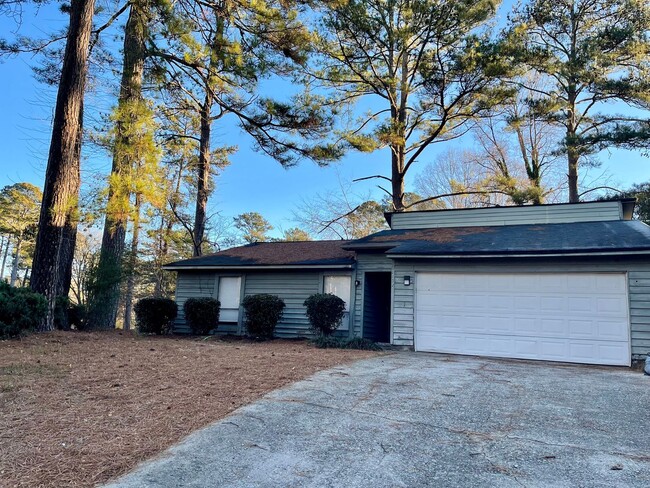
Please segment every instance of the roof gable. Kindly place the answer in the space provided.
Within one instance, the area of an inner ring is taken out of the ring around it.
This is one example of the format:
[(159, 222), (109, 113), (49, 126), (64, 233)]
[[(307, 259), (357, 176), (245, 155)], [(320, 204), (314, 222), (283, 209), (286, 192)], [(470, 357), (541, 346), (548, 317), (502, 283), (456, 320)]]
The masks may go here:
[(392, 213), (384, 214), (392, 230), (408, 229), (420, 229), (445, 227), (494, 226), (511, 225), (544, 224), (602, 221), (631, 220), (635, 198), (618, 200), (572, 203), (494, 207), (458, 209), (449, 209)]

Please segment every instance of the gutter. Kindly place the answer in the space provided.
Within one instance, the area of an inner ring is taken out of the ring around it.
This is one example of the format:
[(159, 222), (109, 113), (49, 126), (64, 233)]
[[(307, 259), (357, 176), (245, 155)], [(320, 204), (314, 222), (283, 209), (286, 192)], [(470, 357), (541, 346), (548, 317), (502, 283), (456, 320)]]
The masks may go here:
[(566, 253), (556, 253), (536, 254), (532, 253), (524, 254), (469, 254), (426, 255), (408, 254), (394, 254), (386, 253), (387, 257), (391, 259), (456, 259), (489, 258), (528, 258), (532, 257), (536, 258), (549, 257), (596, 257), (642, 255), (646, 255), (650, 254), (650, 250), (644, 250), (642, 251), (631, 251), (623, 252), (619, 251), (605, 252), (588, 252)]
[(345, 265), (330, 265), (324, 264), (322, 265), (264, 265), (252, 266), (240, 265), (232, 266), (194, 265), (172, 266), (169, 265), (162, 266), (162, 269), (168, 271), (193, 270), (283, 270), (328, 269), (352, 269), (354, 265), (353, 264)]

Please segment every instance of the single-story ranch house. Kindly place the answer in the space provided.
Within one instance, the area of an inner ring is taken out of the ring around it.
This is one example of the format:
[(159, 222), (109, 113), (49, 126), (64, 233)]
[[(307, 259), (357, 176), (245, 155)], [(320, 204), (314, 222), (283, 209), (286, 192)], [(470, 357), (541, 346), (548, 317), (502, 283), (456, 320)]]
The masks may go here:
[(175, 331), (187, 332), (181, 306), (189, 297), (216, 297), (222, 302), (220, 332), (243, 334), (242, 297), (263, 292), (278, 295), (286, 302), (285, 313), (275, 332), (279, 337), (297, 337), (310, 335), (303, 302), (311, 293), (330, 292), (346, 300), (349, 311), (338, 333), (409, 347), (422, 351), (614, 365), (631, 365), (631, 359), (650, 352), (650, 227), (632, 219), (635, 200), (624, 199), (615, 201), (392, 213), (385, 214), (390, 229), (354, 241), (270, 242), (252, 244), (169, 264), (164, 269), (177, 271), (176, 299), (180, 309)]

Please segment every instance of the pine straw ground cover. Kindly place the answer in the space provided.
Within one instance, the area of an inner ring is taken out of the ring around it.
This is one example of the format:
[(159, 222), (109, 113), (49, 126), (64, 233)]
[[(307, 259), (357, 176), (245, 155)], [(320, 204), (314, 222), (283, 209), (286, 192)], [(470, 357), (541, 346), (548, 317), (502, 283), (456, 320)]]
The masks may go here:
[(365, 351), (317, 349), (305, 342), (279, 340), (263, 343), (167, 337), (144, 337), (116, 332), (92, 333), (56, 332), (33, 335), (19, 341), (0, 341), (0, 487), (89, 486), (106, 481), (131, 469), (139, 462), (160, 452), (193, 431), (225, 416), (237, 408), (258, 399), (265, 393), (306, 377), (319, 370), (378, 354)]

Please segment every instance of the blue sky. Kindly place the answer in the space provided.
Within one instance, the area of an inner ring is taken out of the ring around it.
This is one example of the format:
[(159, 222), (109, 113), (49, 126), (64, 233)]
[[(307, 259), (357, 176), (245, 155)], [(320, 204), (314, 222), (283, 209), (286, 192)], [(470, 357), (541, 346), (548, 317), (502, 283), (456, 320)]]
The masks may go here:
[[(352, 179), (379, 173), (389, 174), (389, 161), (386, 151), (370, 154), (352, 153), (340, 162), (324, 169), (306, 161), (290, 169), (283, 169), (277, 162), (253, 150), (250, 138), (227, 119), (214, 124), (214, 146), (236, 144), (240, 149), (232, 158), (232, 163), (219, 178), (216, 191), (210, 203), (212, 213), (219, 211), (227, 217), (248, 211), (260, 211), (277, 229), (293, 227), (292, 213), (303, 199), (308, 199), (320, 192), (338, 190), (340, 182), (349, 183)], [(55, 90), (38, 83), (34, 78), (30, 66), (37, 61), (25, 55), (3, 61), (0, 65), (0, 94), (2, 98), (0, 122), (0, 187), (25, 180), (42, 187), (50, 135), (50, 123), (54, 102)], [(599, 157), (603, 164), (600, 170), (612, 175), (608, 184), (624, 187), (650, 179), (650, 161), (636, 152), (613, 151), (600, 153)], [(37, 15), (25, 15), (19, 33), (32, 34), (62, 27), (64, 18), (50, 6), (42, 8)], [(110, 167), (109, 157), (101, 153), (86, 150), (82, 168), (83, 176), (106, 174)], [(86, 103), (88, 117), (87, 126), (92, 126), (92, 117), (99, 110), (106, 110), (112, 102), (111, 87), (102, 87), (89, 96)], [(371, 181), (353, 184), (353, 192), (361, 194), (372, 192), (377, 199), (382, 196)], [(0, 21), (0, 37), (11, 38), (16, 27), (12, 20), (2, 17)], [(418, 164), (422, 167), (449, 146), (442, 144), (427, 153)], [(283, 89), (281, 82), (273, 82), (268, 89), (275, 91)], [(415, 167), (407, 183), (411, 183), (417, 171)], [(471, 144), (470, 139), (449, 144)], [(510, 6), (511, 2), (506, 2), (502, 7), (502, 12)]]

